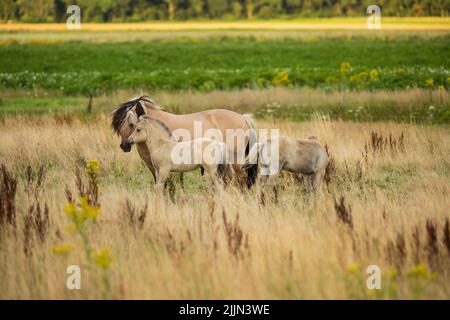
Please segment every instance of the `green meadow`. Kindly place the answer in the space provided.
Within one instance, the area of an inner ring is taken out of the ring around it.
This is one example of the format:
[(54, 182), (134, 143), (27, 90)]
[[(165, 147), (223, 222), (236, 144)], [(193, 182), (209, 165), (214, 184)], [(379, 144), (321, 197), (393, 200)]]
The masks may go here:
[[(202, 37), (199, 31), (167, 32), (123, 32), (83, 32), (75, 35), (67, 32), (50, 32), (46, 40), (46, 33), (33, 32), (2, 32), (0, 39), (0, 114), (21, 113), (52, 113), (77, 111), (85, 108), (89, 96), (94, 96), (94, 103), (116, 91), (129, 92), (129, 98), (142, 92), (152, 95), (157, 91), (173, 95), (183, 92), (205, 93), (220, 91), (225, 93), (246, 90), (260, 91), (272, 88), (286, 88), (294, 92), (308, 87), (312, 95), (320, 92), (407, 92), (416, 89), (429, 90), (429, 99), (422, 99), (417, 105), (402, 101), (380, 103), (367, 101), (348, 104), (341, 101), (335, 104), (325, 103), (304, 105), (301, 100), (281, 103), (283, 108), (267, 112), (267, 104), (242, 109), (253, 112), (260, 117), (273, 117), (303, 120), (318, 112), (336, 118), (363, 120), (410, 120), (443, 123), (449, 118), (448, 91), (450, 84), (450, 35), (445, 31), (430, 33), (415, 31), (365, 33), (361, 31), (350, 32), (334, 31), (293, 31), (264, 33), (227, 31), (205, 33)], [(187, 109), (178, 104), (168, 104), (180, 112), (189, 112), (192, 108)], [(367, 110), (357, 116), (346, 111), (360, 108)], [(402, 106), (401, 112), (391, 113), (392, 106)], [(213, 104), (224, 107), (223, 102), (212, 100)], [(119, 102), (109, 99), (110, 107)], [(429, 116), (430, 107), (438, 109)], [(30, 34), (34, 35), (35, 42), (30, 40)], [(279, 102), (270, 99), (268, 104)]]
[(40, 88), (60, 90), (67, 94), (89, 93), (92, 89), (107, 90), (141, 87), (150, 89), (185, 90), (189, 89), (207, 91), (215, 89), (257, 88), (278, 85), (299, 87), (303, 86), (352, 89), (366, 88), (377, 89), (392, 89), (412, 87), (426, 87), (426, 79), (433, 79), (435, 84), (447, 87), (450, 64), (450, 37), (443, 37), (438, 39), (388, 39), (384, 40), (357, 38), (345, 40), (339, 39), (323, 39), (309, 42), (290, 40), (223, 39), (155, 41), (151, 43), (82, 43), (5, 45), (0, 50), (0, 85), (5, 88)]

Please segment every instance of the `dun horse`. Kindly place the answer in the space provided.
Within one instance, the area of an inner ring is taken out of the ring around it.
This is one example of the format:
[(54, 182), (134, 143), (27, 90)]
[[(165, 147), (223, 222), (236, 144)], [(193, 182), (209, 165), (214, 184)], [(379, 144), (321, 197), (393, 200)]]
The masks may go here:
[[(187, 129), (190, 133), (191, 137), (195, 137), (194, 124), (197, 121), (201, 122), (204, 134), (208, 129), (217, 129), (221, 132), (222, 137), (226, 137), (226, 129), (232, 129), (236, 131), (241, 130), (245, 133), (248, 129), (249, 134), (244, 143), (238, 143), (236, 138), (232, 150), (231, 150), (235, 159), (246, 156), (251, 147), (250, 142), (256, 140), (254, 131), (255, 127), (251, 117), (228, 110), (222, 109), (216, 109), (190, 114), (178, 115), (167, 112), (160, 107), (150, 98), (146, 96), (142, 96), (124, 103), (116, 108), (113, 113), (112, 122), (112, 127), (117, 134), (121, 137), (121, 142), (120, 146), (125, 153), (131, 151), (131, 146), (126, 143), (129, 137), (135, 129), (139, 117), (143, 115), (147, 115), (155, 119), (163, 121), (172, 133), (177, 129)], [(249, 188), (255, 182), (257, 170), (257, 165), (245, 167), (245, 173), (241, 163), (234, 163), (233, 168), (241, 183), (246, 183)], [(152, 174), (156, 178), (154, 170), (150, 167)]]
[(259, 143), (255, 143), (246, 159), (246, 163), (259, 163), (260, 167), (259, 178), (257, 182), (257, 193), (260, 197), (266, 183), (273, 185), (280, 171), (283, 170), (298, 174), (302, 174), (307, 176), (306, 183), (306, 190), (309, 192), (315, 191), (319, 186), (325, 174), (325, 171), (329, 161), (327, 153), (324, 147), (313, 138), (297, 140), (286, 136), (278, 136)]
[(198, 168), (203, 168), (212, 181), (216, 190), (219, 190), (218, 168), (223, 167), (224, 170), (228, 170), (227, 163), (227, 159), (230, 155), (226, 144), (211, 139), (201, 138), (180, 142), (175, 141), (169, 128), (162, 121), (146, 116), (141, 116), (138, 121), (135, 129), (124, 144), (126, 148), (136, 145), (142, 158), (150, 168), (150, 166), (154, 169), (156, 181), (156, 189), (158, 194), (162, 194), (164, 184), (168, 177), (170, 172), (186, 172), (194, 170)]

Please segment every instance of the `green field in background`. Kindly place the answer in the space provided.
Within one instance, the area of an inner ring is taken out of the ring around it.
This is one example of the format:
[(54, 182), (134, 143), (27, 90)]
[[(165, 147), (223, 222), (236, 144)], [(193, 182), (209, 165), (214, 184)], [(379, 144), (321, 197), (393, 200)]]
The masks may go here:
[[(311, 88), (311, 94), (320, 91), (366, 91), (385, 92), (424, 88), (434, 92), (434, 98), (416, 105), (408, 103), (380, 103), (368, 101), (361, 103), (330, 102), (323, 105), (304, 105), (301, 101), (272, 110), (264, 105), (255, 106), (248, 110), (244, 108), (241, 112), (255, 112), (256, 116), (304, 120), (316, 114), (357, 121), (376, 120), (391, 120), (448, 123), (450, 115), (447, 91), (450, 86), (450, 33), (441, 31), (390, 31), (374, 32), (352, 31), (183, 31), (177, 32), (113, 31), (82, 31), (73, 33), (54, 32), (0, 32), (0, 114), (51, 114), (84, 111), (90, 94), (94, 95), (95, 110), (104, 111), (121, 101), (113, 101), (110, 94), (124, 90), (134, 95), (142, 89), (144, 93), (191, 91), (202, 93), (219, 90), (225, 92), (249, 88), (255, 90), (271, 87)], [(192, 112), (181, 106), (167, 106), (178, 108), (171, 111)], [(222, 107), (227, 107), (213, 100), (211, 107), (218, 103)], [(267, 106), (276, 101), (267, 100)]]
[(271, 86), (285, 86), (339, 89), (399, 89), (413, 87), (425, 87), (430, 84), (427, 80), (432, 80), (434, 86), (449, 87), (450, 65), (450, 36), (429, 39), (420, 37), (376, 39), (357, 38), (343, 39), (326, 38), (309, 41), (302, 41), (291, 39), (267, 40), (231, 38), (201, 39), (179, 39), (163, 41), (112, 43), (80, 43), (4, 45), (0, 51), (0, 87), (6, 89), (29, 88), (41, 88), (61, 91), (66, 94), (88, 94), (94, 91), (107, 91), (119, 89), (144, 87), (150, 89), (211, 91), (215, 89), (260, 88)]

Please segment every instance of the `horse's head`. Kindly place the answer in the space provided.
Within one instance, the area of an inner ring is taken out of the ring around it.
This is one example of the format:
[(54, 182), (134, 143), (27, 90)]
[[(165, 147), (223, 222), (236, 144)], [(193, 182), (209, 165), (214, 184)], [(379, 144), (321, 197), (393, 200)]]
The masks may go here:
[(143, 97), (131, 100), (121, 105), (114, 110), (112, 120), (112, 127), (115, 132), (120, 136), (121, 141), (120, 145), (121, 149), (125, 152), (131, 152), (131, 145), (127, 144), (127, 141), (130, 136), (135, 130), (138, 120), (139, 116), (146, 114), (146, 109), (143, 105), (141, 101)]
[(136, 128), (137, 124), (137, 116), (134, 110), (131, 110), (127, 112), (127, 113), (123, 123), (118, 133), (121, 139), (120, 148), (125, 152), (130, 152), (131, 150), (131, 144), (127, 143), (130, 136), (132, 135)]
[(147, 140), (149, 123), (149, 118), (145, 116), (144, 117), (140, 117), (136, 125), (135, 124), (135, 128), (132, 132), (128, 137), (125, 142), (121, 144), (122, 149), (125, 151), (125, 149), (130, 150), (132, 145), (135, 144), (143, 143)]

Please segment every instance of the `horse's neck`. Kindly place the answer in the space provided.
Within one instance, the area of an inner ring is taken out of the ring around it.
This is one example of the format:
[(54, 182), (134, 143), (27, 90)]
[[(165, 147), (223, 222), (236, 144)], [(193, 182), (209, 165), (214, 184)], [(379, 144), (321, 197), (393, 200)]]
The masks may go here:
[(150, 117), (159, 118), (167, 118), (171, 116), (172, 116), (172, 114), (166, 111), (160, 109), (152, 108), (147, 108), (147, 113)]
[(161, 146), (171, 145), (176, 143), (174, 140), (167, 136), (167, 134), (164, 129), (160, 128), (156, 128), (150, 131), (149, 134), (149, 138), (147, 138), (147, 143), (150, 153), (153, 149), (154, 150), (160, 149)]
[(141, 158), (145, 160), (147, 162), (151, 162), (151, 156), (150, 151), (148, 147), (145, 143), (140, 143), (138, 144), (137, 145), (137, 150)]
[(170, 113), (159, 109), (149, 108), (147, 108), (147, 113), (150, 117), (158, 119), (162, 121), (168, 125), (170, 129), (171, 124), (176, 116), (176, 115)]

